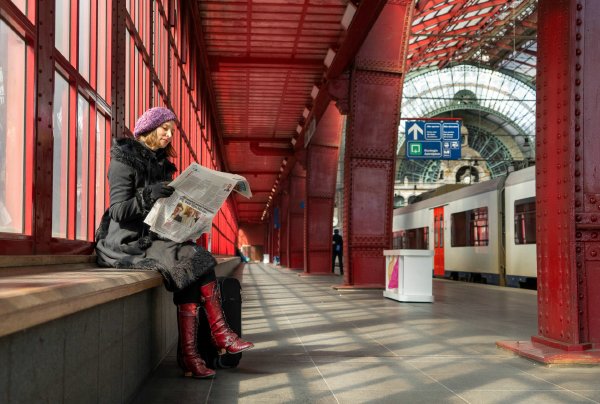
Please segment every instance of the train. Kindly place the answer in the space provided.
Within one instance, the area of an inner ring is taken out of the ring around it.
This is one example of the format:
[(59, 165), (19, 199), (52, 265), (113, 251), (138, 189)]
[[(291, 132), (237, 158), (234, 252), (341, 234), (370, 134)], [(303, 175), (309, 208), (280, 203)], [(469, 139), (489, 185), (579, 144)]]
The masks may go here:
[(449, 190), (447, 185), (419, 196), (418, 201), (393, 210), (393, 249), (425, 249), (433, 251), (433, 276), (450, 279), (529, 289), (537, 289), (537, 272), (535, 234), (535, 165), (487, 181)]

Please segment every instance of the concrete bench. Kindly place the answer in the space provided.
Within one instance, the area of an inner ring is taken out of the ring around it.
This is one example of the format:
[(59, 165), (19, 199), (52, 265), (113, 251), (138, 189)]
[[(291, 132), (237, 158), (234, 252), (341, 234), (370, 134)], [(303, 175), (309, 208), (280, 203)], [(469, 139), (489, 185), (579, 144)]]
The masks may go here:
[[(96, 267), (93, 257), (0, 257), (0, 302), (0, 377), (0, 402), (128, 402), (150, 373), (174, 346), (177, 338), (176, 316), (171, 294), (164, 289), (161, 276), (153, 271), (118, 271)], [(218, 264), (216, 271), (218, 276), (231, 275), (240, 262), (239, 257), (216, 257)]]

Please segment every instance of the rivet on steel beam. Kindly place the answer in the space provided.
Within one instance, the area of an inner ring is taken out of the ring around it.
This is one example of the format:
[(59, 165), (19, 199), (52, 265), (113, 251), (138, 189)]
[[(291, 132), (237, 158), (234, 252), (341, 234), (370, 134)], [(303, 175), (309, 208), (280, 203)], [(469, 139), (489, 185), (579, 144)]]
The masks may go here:
[(575, 127), (575, 131), (579, 132), (581, 128), (579, 124), (576, 124)]
[(581, 215), (576, 215), (575, 219), (576, 219), (577, 222), (580, 222), (581, 220)]
[(598, 237), (598, 233), (597, 232), (593, 232), (591, 235), (592, 238), (595, 239)]
[(582, 36), (580, 33), (577, 33), (576, 36), (576, 40), (581, 40)]
[(576, 139), (575, 142), (575, 144), (578, 148), (580, 145), (580, 139)]
[(575, 115), (578, 116), (582, 115), (581, 114), (581, 111), (578, 109), (575, 110)]
[(575, 170), (575, 177), (579, 177), (580, 175), (580, 171), (579, 170)]
[(581, 24), (582, 26), (582, 21), (579, 17), (576, 21), (576, 25), (580, 26)]
[(580, 161), (581, 157), (578, 155), (575, 156), (575, 161)]
[(582, 52), (581, 49), (576, 49), (576, 54), (577, 56), (581, 55)]
[(580, 86), (581, 85), (581, 81), (580, 79), (576, 79), (575, 82), (576, 86)]
[(576, 238), (581, 238), (582, 237), (582, 233), (580, 232), (576, 232)]
[(575, 191), (578, 192), (580, 192), (581, 188), (581, 187), (580, 185), (576, 185), (575, 187)]
[(577, 10), (580, 11), (582, 10), (583, 6), (581, 3), (578, 3), (577, 6)]
[(581, 268), (582, 267), (582, 263), (581, 262), (577, 262), (577, 264), (576, 264), (578, 268)]
[(598, 221), (597, 220), (597, 217), (594, 215), (591, 216), (591, 221), (594, 222)]
[(592, 203), (596, 203), (596, 200), (594, 196), (591, 196), (589, 200), (591, 204)]
[(575, 201), (575, 206), (578, 207), (582, 206), (581, 205), (581, 202), (578, 200)]

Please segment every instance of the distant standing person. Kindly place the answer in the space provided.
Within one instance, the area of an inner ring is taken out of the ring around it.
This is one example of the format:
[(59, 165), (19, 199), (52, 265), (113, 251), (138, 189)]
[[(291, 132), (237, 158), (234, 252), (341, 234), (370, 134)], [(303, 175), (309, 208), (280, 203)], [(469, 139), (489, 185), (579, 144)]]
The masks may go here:
[(335, 273), (335, 268), (336, 256), (339, 260), (340, 271), (340, 275), (343, 275), (343, 241), (342, 237), (339, 233), (339, 229), (334, 229), (333, 239), (332, 244), (333, 244), (332, 261), (332, 273)]

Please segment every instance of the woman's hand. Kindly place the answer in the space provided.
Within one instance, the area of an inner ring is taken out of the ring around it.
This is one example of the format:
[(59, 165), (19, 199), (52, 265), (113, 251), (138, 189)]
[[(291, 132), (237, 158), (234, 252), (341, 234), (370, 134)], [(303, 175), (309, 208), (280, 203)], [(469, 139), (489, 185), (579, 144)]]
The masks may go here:
[(160, 182), (155, 184), (148, 186), (150, 198), (155, 202), (157, 199), (168, 197), (172, 195), (174, 191), (174, 188), (170, 186), (165, 182)]

